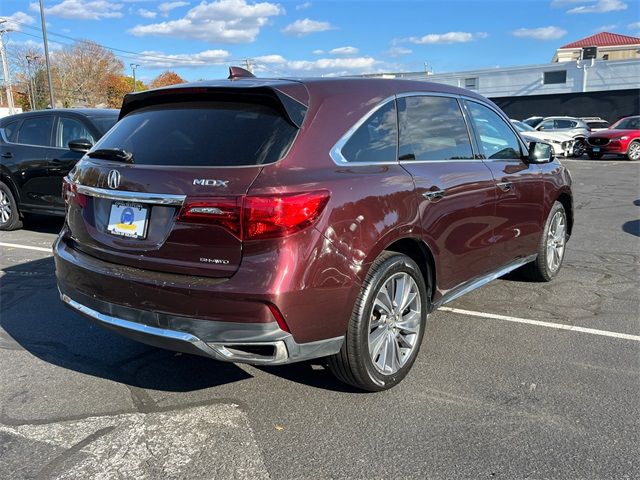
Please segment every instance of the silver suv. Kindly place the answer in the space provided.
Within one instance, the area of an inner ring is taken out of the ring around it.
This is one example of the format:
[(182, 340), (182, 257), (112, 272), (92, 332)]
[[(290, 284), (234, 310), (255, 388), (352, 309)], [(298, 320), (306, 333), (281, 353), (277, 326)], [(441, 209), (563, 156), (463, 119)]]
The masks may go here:
[(546, 117), (534, 128), (538, 131), (566, 133), (575, 139), (573, 150), (573, 157), (580, 157), (585, 153), (586, 139), (590, 134), (590, 128), (584, 120), (572, 117), (561, 117)]

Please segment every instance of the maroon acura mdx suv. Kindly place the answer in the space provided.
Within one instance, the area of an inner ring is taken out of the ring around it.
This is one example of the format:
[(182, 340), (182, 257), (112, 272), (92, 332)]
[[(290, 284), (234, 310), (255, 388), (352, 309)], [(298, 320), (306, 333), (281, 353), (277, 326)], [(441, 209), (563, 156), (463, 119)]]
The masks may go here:
[(553, 158), (549, 144), (525, 144), (496, 105), (473, 92), (428, 82), (373, 79), (256, 79), (234, 68), (229, 79), (187, 84), (127, 95), (118, 122), (71, 171), (63, 188), (67, 206), (66, 222), (54, 246), (57, 278), (63, 302), (103, 326), (148, 344), (232, 362), (273, 365), (323, 357), (338, 378), (361, 389), (375, 391), (393, 387), (407, 374), (419, 352), (428, 312), (520, 266), (537, 280), (548, 281), (559, 272), (572, 226), (571, 180), (568, 171)]

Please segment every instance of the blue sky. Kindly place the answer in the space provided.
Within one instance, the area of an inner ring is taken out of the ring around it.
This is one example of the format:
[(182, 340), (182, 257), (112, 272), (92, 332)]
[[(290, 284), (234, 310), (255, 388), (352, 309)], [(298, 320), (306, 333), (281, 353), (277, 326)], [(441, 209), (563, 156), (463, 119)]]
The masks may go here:
[[(226, 76), (228, 64), (241, 64), (244, 58), (252, 58), (257, 72), (261, 76), (294, 75), (298, 76), (352, 74), (386, 71), (422, 71), (426, 65), (436, 73), (504, 66), (548, 63), (558, 46), (603, 30), (634, 36), (640, 36), (640, 3), (636, 0), (487, 0), (411, 1), (332, 1), (168, 0), (45, 0), (51, 47), (58, 48), (77, 39), (89, 39), (108, 47), (134, 53), (115, 52), (126, 64), (139, 63), (138, 77), (149, 80), (165, 69), (172, 69), (188, 80)], [(0, 17), (7, 17), (14, 31), (7, 35), (8, 42), (38, 42), (40, 21), (37, 0), (1, 0)]]

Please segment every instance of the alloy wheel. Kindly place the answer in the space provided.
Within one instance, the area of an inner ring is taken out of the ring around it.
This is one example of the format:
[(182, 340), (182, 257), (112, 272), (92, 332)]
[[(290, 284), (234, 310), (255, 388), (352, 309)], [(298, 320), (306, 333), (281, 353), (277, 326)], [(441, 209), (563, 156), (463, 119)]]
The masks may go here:
[(376, 296), (369, 324), (368, 344), (370, 357), (376, 370), (385, 375), (395, 374), (409, 360), (416, 349), (421, 327), (421, 301), (419, 289), (414, 279), (408, 273), (397, 273), (390, 277), (382, 286)]
[(635, 161), (640, 159), (640, 143), (638, 142), (633, 142), (629, 147), (628, 154), (628, 158), (631, 160)]
[(11, 217), (12, 211), (11, 204), (8, 195), (2, 190), (0, 190), (0, 224), (8, 223)]
[(566, 241), (566, 221), (564, 213), (561, 211), (557, 211), (552, 218), (547, 235), (546, 258), (548, 268), (551, 272), (555, 272), (559, 269), (564, 253)]

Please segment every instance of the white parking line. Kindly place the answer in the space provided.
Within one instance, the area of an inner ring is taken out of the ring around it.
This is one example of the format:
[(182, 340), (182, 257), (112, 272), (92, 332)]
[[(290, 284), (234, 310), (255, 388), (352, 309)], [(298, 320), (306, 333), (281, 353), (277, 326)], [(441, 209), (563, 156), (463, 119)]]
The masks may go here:
[(610, 337), (636, 341), (640, 341), (640, 336), (583, 327), (541, 321), (508, 316), (460, 309), (447, 307), (440, 307), (438, 310), (465, 315), (521, 323), (551, 328), (559, 329)]
[(10, 243), (0, 242), (0, 246), (5, 247), (15, 248), (22, 249), (33, 250), (37, 251), (46, 252), (50, 254), (52, 253), (52, 249), (50, 248), (38, 247), (34, 246), (22, 245)]

